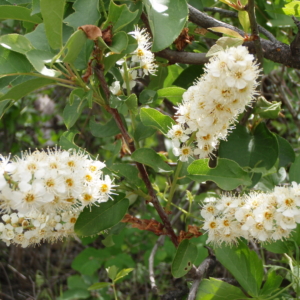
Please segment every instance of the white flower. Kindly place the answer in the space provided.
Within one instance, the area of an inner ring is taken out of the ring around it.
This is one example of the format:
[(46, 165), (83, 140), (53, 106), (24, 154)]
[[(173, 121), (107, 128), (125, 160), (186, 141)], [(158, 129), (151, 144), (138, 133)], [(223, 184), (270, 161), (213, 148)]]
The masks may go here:
[(110, 87), (109, 88), (112, 94), (117, 96), (122, 95), (122, 91), (121, 89), (120, 82), (118, 81), (114, 81)]
[(173, 153), (175, 156), (179, 156), (179, 160), (183, 162), (189, 161), (188, 160), (193, 154), (193, 150), (190, 146), (184, 145), (180, 148), (174, 147), (173, 149)]

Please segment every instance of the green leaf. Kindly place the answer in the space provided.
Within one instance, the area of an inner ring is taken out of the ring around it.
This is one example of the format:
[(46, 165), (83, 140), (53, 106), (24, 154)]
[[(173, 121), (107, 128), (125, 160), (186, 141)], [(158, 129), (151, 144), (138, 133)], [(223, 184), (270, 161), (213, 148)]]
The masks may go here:
[(67, 51), (64, 58), (63, 59), (64, 62), (70, 63), (74, 63), (82, 49), (85, 44), (87, 40), (87, 37), (85, 33), (81, 30), (77, 30), (71, 35), (66, 44), (60, 53), (61, 54), (66, 52)]
[(289, 242), (285, 240), (279, 240), (274, 242), (268, 243), (263, 243), (262, 246), (267, 250), (273, 253), (281, 254), (285, 253), (289, 253), (289, 246), (288, 244)]
[(243, 44), (244, 41), (238, 38), (226, 37), (221, 37), (223, 38), (219, 38), (216, 42), (217, 45), (220, 46), (224, 49), (226, 49), (228, 47), (236, 47)]
[(66, 300), (72, 300), (77, 299), (75, 300), (84, 299), (89, 299), (87, 298), (91, 295), (90, 294), (86, 289), (79, 289), (77, 288), (75, 289), (68, 290), (64, 292), (63, 291), (62, 298), (59, 299)]
[(95, 120), (91, 119), (89, 123), (89, 125), (92, 135), (96, 137), (108, 137), (117, 135), (120, 131), (114, 119), (112, 117), (107, 123), (103, 125), (96, 122)]
[(115, 280), (114, 278), (114, 282), (116, 282), (127, 275), (135, 269), (133, 268), (128, 268), (126, 269), (121, 270), (118, 274), (117, 273)]
[(8, 92), (0, 97), (0, 101), (7, 100), (5, 99), (15, 100), (15, 101), (34, 91), (35, 90), (47, 85), (54, 84), (55, 80), (44, 78), (36, 78), (24, 82), (11, 88)]
[(63, 20), (66, 23), (70, 26), (74, 28), (74, 30), (77, 30), (80, 26), (89, 24), (93, 25), (97, 25), (98, 22), (101, 16), (100, 14), (98, 4), (99, 6), (99, 1), (97, 0), (88, 0), (90, 1), (82, 0), (76, 0), (72, 8), (76, 11)]
[(172, 268), (171, 270), (172, 274), (175, 278), (179, 278), (182, 277), (187, 274), (190, 269), (192, 268), (193, 264), (193, 263), (197, 257), (198, 251), (196, 245), (192, 243), (187, 239), (184, 239), (179, 245), (176, 252), (174, 259), (172, 263)]
[(84, 281), (82, 277), (83, 276), (77, 275), (72, 275), (67, 278), (67, 284), (69, 289), (74, 289), (78, 288), (81, 289), (85, 289), (87, 288), (87, 284)]
[(120, 222), (123, 218), (129, 206), (129, 201), (125, 198), (125, 195), (120, 193), (119, 195), (113, 195), (113, 199), (103, 203), (97, 204), (100, 206), (93, 206), (90, 210), (87, 206), (79, 216), (75, 225), (74, 229), (77, 235), (82, 236), (86, 236), (96, 234), (113, 226)]
[(136, 130), (134, 132), (134, 138), (136, 141), (140, 141), (149, 137), (153, 135), (156, 131), (156, 129), (152, 127), (148, 126), (146, 126), (141, 122), (137, 122)]
[(22, 73), (28, 73), (32, 71), (32, 66), (28, 60), (26, 59), (24, 55), (8, 50), (2, 47), (0, 47), (0, 78), (2, 76), (1, 75), (12, 74), (17, 75), (15, 74)]
[(112, 27), (113, 32), (117, 32), (135, 19), (139, 11), (137, 9), (135, 12), (131, 12), (128, 8), (126, 4), (118, 5), (116, 4), (112, 1), (110, 1), (108, 17), (106, 21), (102, 26), (102, 28), (105, 28), (110, 25), (113, 25), (113, 29)]
[(41, 24), (39, 24), (35, 29), (35, 30), (25, 35), (26, 38), (30, 41), (34, 48), (44, 51), (51, 52), (52, 50), (48, 42), (45, 31), (45, 27), (43, 23)]
[(240, 22), (241, 26), (242, 24), (243, 29), (246, 34), (250, 32), (250, 21), (248, 12), (243, 10), (244, 11), (238, 11), (238, 18)]
[(158, 111), (154, 109), (150, 108), (142, 108), (140, 112), (140, 115), (142, 123), (146, 126), (151, 126), (159, 130), (164, 134), (166, 135), (171, 127), (172, 127), (172, 125), (176, 124), (174, 120), (168, 116), (164, 115)]
[(228, 246), (222, 245), (222, 247), (215, 248), (215, 253), (217, 258), (220, 262), (235, 278), (246, 292), (253, 297), (258, 297), (264, 274), (262, 262), (256, 253), (248, 248), (246, 244), (240, 242), (239, 246)]
[(64, 108), (63, 115), (63, 119), (66, 126), (68, 130), (72, 127), (80, 116), (82, 112), (85, 105), (81, 105), (83, 104), (83, 99), (77, 98), (76, 97), (73, 104), (67, 103), (66, 107)]
[(65, 0), (40, 0), (40, 6), (41, 12), (45, 26), (46, 35), (50, 46), (54, 49), (60, 49), (62, 46), (62, 23), (64, 11), (65, 4)]
[(7, 34), (9, 35), (4, 35), (0, 37), (0, 45), (5, 48), (9, 50), (14, 51), (19, 53), (24, 54), (28, 51), (32, 50), (34, 48), (30, 41), (25, 37), (21, 35), (17, 34)]
[(122, 31), (115, 34), (112, 39), (112, 43), (109, 47), (109, 49), (113, 52), (117, 54), (122, 52), (127, 47), (128, 43), (128, 38), (126, 33)]
[(138, 169), (134, 166), (127, 163), (117, 163), (110, 166), (110, 169), (115, 172), (118, 176), (123, 177), (125, 177), (127, 181), (135, 186), (139, 187), (143, 187), (145, 186), (142, 180), (140, 179)]
[(187, 90), (184, 89), (179, 87), (166, 87), (168, 88), (159, 89), (157, 92), (159, 98), (166, 98), (175, 105), (177, 105), (180, 101), (181, 103), (183, 93)]
[(59, 141), (59, 145), (63, 148), (61, 149), (68, 150), (70, 149), (83, 150), (75, 144), (74, 139), (77, 133), (78, 135), (79, 131), (72, 129), (72, 130), (64, 132), (61, 136)]
[(10, 19), (24, 21), (36, 24), (42, 23), (42, 19), (36, 15), (32, 16), (31, 17), (31, 12), (32, 11), (27, 8), (21, 6), (7, 5), (1, 5), (0, 14), (0, 19)]
[(207, 279), (202, 280), (197, 293), (196, 300), (226, 300), (230, 299), (231, 300), (236, 300), (245, 299), (245, 294), (239, 288), (217, 279), (211, 278), (209, 280)]
[(299, 17), (300, 15), (300, 1), (293, 1), (287, 4), (282, 8), (276, 9), (275, 12), (277, 13), (281, 13), (287, 15), (294, 15), (295, 17)]
[(101, 250), (98, 250), (94, 248), (90, 247), (83, 250), (80, 254), (76, 256), (72, 263), (72, 268), (82, 274), (87, 275), (93, 275), (96, 270), (100, 268), (104, 261), (104, 258)]
[(140, 148), (135, 151), (131, 156), (133, 160), (151, 167), (157, 172), (161, 173), (162, 172), (171, 172), (172, 168), (167, 164), (164, 161), (155, 151), (149, 148)]
[(2, 100), (4, 101), (0, 101), (0, 120), (4, 114), (11, 105), (9, 107), (8, 104), (12, 101), (10, 100)]
[(107, 268), (108, 277), (112, 280), (113, 280), (113, 282), (116, 277), (118, 269), (119, 268), (114, 265), (111, 266)]
[(261, 118), (270, 119), (274, 119), (278, 118), (278, 116), (281, 110), (281, 102), (275, 102), (277, 101), (269, 102), (263, 97), (259, 97), (254, 109), (253, 113), (256, 114), (258, 114)]
[(146, 89), (144, 89), (139, 96), (139, 102), (143, 104), (150, 104), (156, 101), (157, 97), (157, 92), (152, 90)]
[[(296, 181), (299, 185), (300, 183), (300, 171), (299, 173), (300, 167), (300, 156), (298, 156), (297, 158), (296, 156), (295, 162), (291, 165), (289, 174), (289, 178), (290, 182)], [(0, 99), (1, 101), (1, 97)]]
[(219, 158), (217, 161), (217, 165), (214, 169), (209, 167), (209, 159), (203, 159), (195, 160), (187, 169), (190, 175), (188, 177), (198, 182), (208, 181), (207, 180), (215, 182), (219, 187), (225, 190), (231, 190), (236, 188), (240, 185), (246, 185), (246, 186), (251, 184), (251, 180), (248, 173), (243, 170), (236, 162), (226, 159)]
[(210, 27), (212, 28), (208, 28), (208, 29), (213, 31), (216, 32), (225, 34), (231, 37), (241, 39), (239, 40), (244, 40), (244, 38), (237, 32), (228, 28), (224, 27)]
[(36, 71), (46, 76), (53, 77), (57, 77), (61, 75), (61, 72), (54, 70), (55, 69), (50, 69), (45, 66), (45, 63), (49, 63), (52, 59), (54, 55), (52, 53), (34, 49), (25, 53), (25, 55)]
[(185, 0), (143, 0), (144, 5), (145, 5), (151, 29), (153, 36), (153, 42), (152, 51), (157, 52), (164, 49), (170, 45), (179, 35), (184, 27), (188, 17), (188, 9), (187, 4)]
[(236, 124), (236, 129), (234, 129), (227, 139), (227, 141), (221, 141), (219, 149), (219, 157), (230, 159), (236, 161), (241, 167), (260, 168), (265, 167), (267, 170), (272, 168), (275, 164), (278, 158), (279, 151), (278, 150), (278, 143), (276, 138), (274, 134), (269, 131), (264, 123), (260, 123), (256, 128), (253, 134), (249, 133), (246, 128)]
[(295, 153), (292, 147), (288, 141), (276, 134), (275, 135), (276, 137), (278, 142), (279, 148), (279, 168), (282, 167), (286, 167), (289, 163), (293, 163), (295, 160)]
[(264, 283), (263, 287), (260, 292), (260, 295), (265, 295), (266, 297), (270, 297), (273, 293), (278, 292), (278, 290), (282, 282), (283, 278), (279, 275), (277, 275), (275, 271), (273, 271), (268, 273), (266, 282)]
[(111, 283), (107, 282), (97, 282), (99, 283), (95, 283), (88, 288), (89, 292), (91, 290), (96, 290), (101, 289), (106, 287), (111, 286)]

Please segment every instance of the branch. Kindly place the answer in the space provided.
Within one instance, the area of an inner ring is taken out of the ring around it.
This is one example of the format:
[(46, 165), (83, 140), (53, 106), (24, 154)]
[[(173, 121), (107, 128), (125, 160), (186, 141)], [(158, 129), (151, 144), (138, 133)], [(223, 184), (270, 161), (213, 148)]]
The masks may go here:
[[(234, 18), (238, 18), (238, 13), (234, 11), (227, 10), (215, 7), (204, 7), (204, 11), (213, 12), (219, 13), (225, 17)], [(277, 42), (277, 40), (273, 34), (263, 27), (261, 25), (257, 24), (258, 27), (258, 31), (266, 36), (269, 40), (273, 42)]]
[(252, 36), (254, 37), (254, 41), (253, 41), (256, 52), (258, 63), (259, 61), (260, 68), (264, 67), (263, 66), (263, 55), (262, 48), (259, 35), (257, 23), (255, 13), (255, 5), (254, 0), (250, 0), (248, 1), (247, 10), (250, 22)]
[[(141, 176), (141, 177), (145, 184), (151, 198), (151, 202), (158, 213), (163, 223), (165, 228), (175, 247), (179, 246), (178, 245), (177, 237), (170, 222), (166, 213), (160, 204), (151, 183), (145, 167), (142, 163), (135, 162)], [(108, 105), (106, 105), (106, 109), (112, 116), (116, 122), (118, 127), (119, 128), (124, 139), (126, 144), (132, 154), (136, 150), (134, 144), (133, 140), (128, 133), (124, 125), (120, 115), (117, 109), (112, 108)], [(109, 99), (110, 92), (106, 82), (104, 76), (102, 68), (95, 68), (95, 72), (105, 93), (107, 99)]]
[(206, 273), (207, 273), (212, 269), (214, 268), (216, 263), (216, 259), (214, 255), (212, 254), (210, 250), (209, 249), (210, 254), (209, 255), (200, 265), (196, 270), (196, 279), (194, 279), (193, 283), (188, 296), (188, 300), (194, 300), (196, 297), (197, 291), (202, 279)]
[(199, 64), (203, 65), (203, 64), (208, 62), (209, 59), (206, 57), (206, 53), (200, 53), (186, 52), (182, 51), (182, 52), (166, 49), (162, 50), (162, 51), (155, 53), (155, 55), (166, 59), (171, 63), (175, 63), (194, 64)]
[[(277, 40), (270, 41), (265, 39), (261, 39), (261, 44), (264, 58), (293, 68), (300, 69), (300, 56), (293, 56), (289, 45), (283, 43)], [(233, 26), (215, 19), (189, 5), (189, 20), (197, 25), (202, 27), (206, 29), (212, 27), (224, 27), (229, 28), (239, 33), (244, 36), (244, 32), (241, 30)], [(247, 42), (243, 44), (248, 47), (250, 52), (255, 54), (255, 48), (253, 42)]]

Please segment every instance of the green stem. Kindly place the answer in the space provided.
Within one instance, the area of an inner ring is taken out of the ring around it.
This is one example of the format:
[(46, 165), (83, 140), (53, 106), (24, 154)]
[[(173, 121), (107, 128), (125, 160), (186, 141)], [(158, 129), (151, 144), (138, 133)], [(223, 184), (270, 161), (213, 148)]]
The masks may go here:
[[(126, 84), (126, 88), (127, 92), (126, 93), (128, 97), (130, 96), (131, 92), (130, 85), (129, 74), (127, 65), (126, 61), (126, 57), (125, 56), (125, 60), (123, 64), (124, 74), (124, 79)], [(129, 110), (130, 116), (132, 122), (132, 126), (133, 132), (137, 131), (136, 130), (136, 126), (135, 117), (131, 110)], [(133, 135), (133, 136), (135, 144), (136, 149), (139, 149), (140, 147), (139, 142), (134, 138), (134, 134)]]
[(103, 12), (105, 19), (109, 18), (108, 17), (105, 7), (104, 2), (103, 0), (98, 1), (100, 2), (102, 12)]
[(145, 193), (141, 190), (137, 190), (131, 189), (131, 188), (124, 185), (125, 184), (120, 184), (119, 187), (119, 189), (131, 192), (138, 195), (139, 196), (140, 196), (149, 201), (151, 200), (151, 196)]
[(114, 293), (115, 300), (118, 300), (117, 294), (115, 286), (115, 284), (112, 284), (113, 289)]
[[(168, 202), (165, 208), (166, 211), (168, 211), (170, 210), (170, 206), (172, 202), (175, 191), (177, 187), (177, 183), (178, 177), (183, 165), (183, 162), (179, 160), (177, 164), (173, 180), (171, 186), (170, 193), (168, 198)], [(189, 139), (186, 143), (187, 147), (188, 146), (194, 141), (196, 134), (196, 132), (193, 132), (193, 133)]]
[(170, 191), (167, 204), (165, 208), (166, 211), (170, 211), (170, 208), (175, 191), (177, 187), (177, 181), (181, 170), (183, 165), (183, 163), (182, 161), (178, 161), (175, 172), (174, 177), (172, 182)]

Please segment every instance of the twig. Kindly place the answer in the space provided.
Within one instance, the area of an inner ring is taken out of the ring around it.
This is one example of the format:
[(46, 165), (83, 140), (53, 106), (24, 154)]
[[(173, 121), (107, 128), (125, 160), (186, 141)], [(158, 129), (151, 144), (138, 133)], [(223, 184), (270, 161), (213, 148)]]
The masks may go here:
[(151, 286), (151, 289), (155, 295), (158, 295), (159, 293), (158, 288), (156, 284), (154, 270), (154, 261), (155, 255), (157, 251), (159, 246), (163, 244), (165, 239), (165, 236), (160, 236), (152, 249), (152, 250), (149, 257), (149, 278)]
[(0, 265), (3, 270), (3, 271), (8, 283), (10, 292), (13, 298), (13, 293), (11, 283), (7, 273), (2, 263), (0, 261)]
[(216, 256), (210, 256), (205, 259), (196, 270), (196, 279), (194, 279), (193, 283), (188, 296), (188, 300), (194, 300), (196, 297), (197, 291), (203, 277), (208, 271), (210, 268), (214, 267), (216, 262), (215, 257)]
[[(272, 40), (261, 39), (261, 43), (264, 57), (270, 60), (296, 69), (300, 69), (300, 56), (293, 56), (291, 52), (290, 46), (281, 42), (277, 40)], [(244, 37), (244, 32), (241, 30), (233, 26), (215, 19), (189, 5), (189, 20), (195, 24), (202, 27), (206, 29), (212, 27), (224, 27), (229, 28), (239, 33)], [(250, 52), (255, 52), (254, 42), (245, 42), (244, 45), (248, 47)]]
[(249, 17), (252, 35), (254, 38), (254, 44), (258, 61), (261, 69), (263, 66), (263, 57), (264, 57), (260, 40), (257, 23), (255, 13), (255, 4), (254, 0), (249, 0), (247, 6), (247, 10)]
[[(150, 181), (148, 174), (144, 165), (140, 163), (135, 162), (141, 176), (141, 177), (145, 184), (151, 198), (151, 202), (158, 213), (164, 225), (166, 230), (176, 248), (178, 245), (177, 237), (174, 231), (166, 213), (160, 204)], [(124, 125), (120, 115), (117, 109), (112, 108), (108, 105), (106, 105), (106, 109), (113, 117), (117, 124), (118, 128), (119, 128), (124, 139), (126, 144), (132, 154), (136, 150), (134, 144), (133, 140), (128, 133)], [(107, 98), (106, 101), (108, 101), (110, 93), (109, 89), (105, 80), (104, 81), (104, 76), (102, 68), (97, 68), (95, 73), (99, 80)]]
[[(204, 11), (213, 12), (219, 13), (225, 17), (234, 18), (238, 18), (238, 14), (237, 12), (219, 8), (215, 7), (204, 7)], [(258, 28), (258, 31), (263, 34), (271, 41), (276, 43), (277, 41), (277, 40), (273, 34), (263, 27), (261, 25), (257, 24)]]
[(209, 59), (206, 57), (206, 53), (200, 53), (186, 52), (182, 51), (182, 52), (166, 49), (162, 50), (162, 51), (155, 53), (155, 55), (169, 60), (170, 63), (178, 63), (202, 65), (205, 63), (207, 63)]

